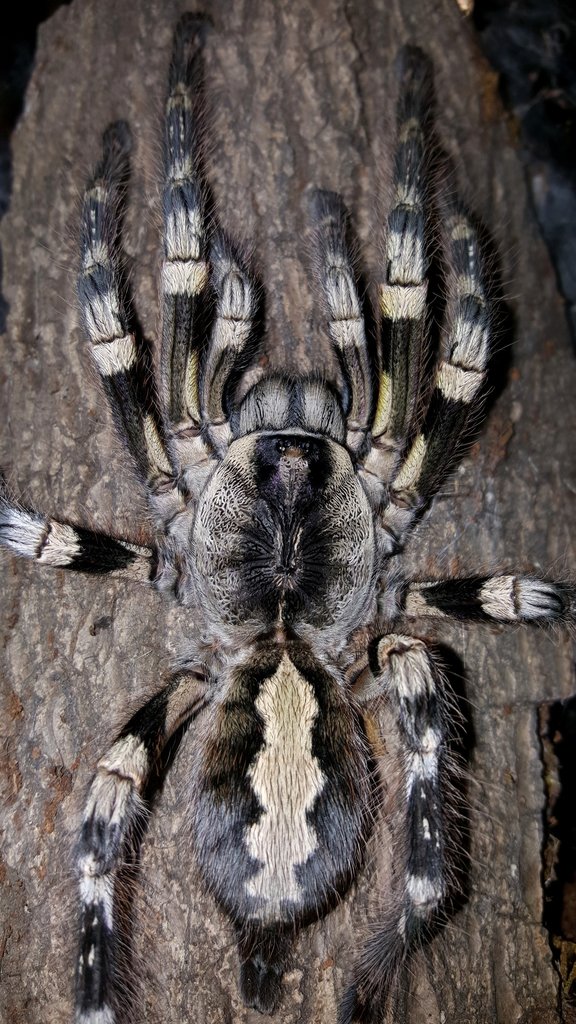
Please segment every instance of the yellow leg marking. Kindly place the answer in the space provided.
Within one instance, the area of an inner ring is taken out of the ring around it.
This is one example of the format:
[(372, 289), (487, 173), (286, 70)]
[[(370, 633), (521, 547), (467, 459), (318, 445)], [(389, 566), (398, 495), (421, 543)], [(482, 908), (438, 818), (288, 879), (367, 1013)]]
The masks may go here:
[(196, 423), (200, 423), (199, 393), (198, 351), (194, 351), (189, 355), (185, 377), (185, 393), (186, 405), (191, 419)]
[(395, 491), (411, 489), (415, 484), (420, 474), (427, 447), (426, 441), (423, 434), (419, 434), (416, 438), (405, 461), (398, 474), (393, 481), (393, 488)]
[(392, 392), (390, 375), (381, 371), (380, 378), (380, 382), (375, 417), (372, 432), (374, 436), (378, 436), (384, 433), (388, 424), (390, 416), (392, 400)]
[(172, 474), (172, 468), (166, 456), (157, 427), (152, 416), (149, 413), (144, 420), (144, 434), (146, 443), (146, 447), (151, 461), (158, 469), (169, 474)]

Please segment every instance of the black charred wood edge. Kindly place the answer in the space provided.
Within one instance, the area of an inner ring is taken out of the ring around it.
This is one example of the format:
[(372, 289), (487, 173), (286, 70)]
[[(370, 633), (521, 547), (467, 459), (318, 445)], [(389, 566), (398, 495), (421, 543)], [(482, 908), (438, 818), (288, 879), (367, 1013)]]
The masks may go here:
[(572, 0), (475, 0), (473, 19), (486, 55), (500, 76), (500, 90), (504, 103), (518, 121), (528, 183), (536, 215), (556, 271), (559, 289), (565, 300), (567, 318), (573, 342), (576, 349), (576, 166), (573, 155), (576, 150), (576, 8)]

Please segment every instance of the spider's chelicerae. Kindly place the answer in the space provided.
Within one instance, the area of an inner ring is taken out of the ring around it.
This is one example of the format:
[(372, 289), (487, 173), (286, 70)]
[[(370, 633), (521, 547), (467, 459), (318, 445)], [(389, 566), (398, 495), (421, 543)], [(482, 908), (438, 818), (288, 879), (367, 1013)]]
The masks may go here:
[[(192, 611), (189, 655), (158, 693), (134, 714), (98, 765), (87, 798), (76, 857), (82, 906), (76, 1018), (78, 1024), (113, 1024), (124, 1002), (113, 889), (152, 777), (173, 735), (189, 724), (195, 749), (190, 801), (195, 857), (206, 885), (232, 922), (238, 944), (241, 994), (246, 1004), (268, 1013), (276, 1008), (295, 930), (324, 914), (345, 894), (359, 871), (386, 783), (365, 713), (378, 700), (395, 720), (397, 772), (386, 797), (393, 804), (395, 868), (382, 921), (361, 950), (340, 1013), (341, 1023), (380, 1018), (399, 964), (444, 905), (448, 890), (444, 792), (448, 767), (445, 687), (440, 667), (425, 642), (406, 633), (405, 620), (425, 614), (504, 623), (565, 621), (573, 617), (573, 591), (561, 584), (512, 574), (417, 581), (403, 579), (395, 558), (450, 471), (481, 405), (491, 347), (491, 314), (482, 256), (475, 230), (458, 203), (438, 196), (426, 173), (431, 86), (425, 58), (416, 50), (405, 50), (401, 67), (392, 201), (385, 232), (377, 354), (368, 343), (341, 204), (332, 193), (316, 194), (316, 269), (330, 336), (340, 363), (343, 386), (331, 386), (323, 378), (264, 373), (248, 390), (241, 385), (261, 328), (261, 302), (255, 280), (210, 215), (198, 154), (198, 92), (203, 22), (191, 15), (176, 30), (166, 109), (162, 338), (157, 395), (126, 303), (117, 238), (117, 212), (128, 159), (127, 135), (116, 125), (105, 136), (103, 158), (84, 197), (79, 297), (85, 329), (118, 429), (146, 489), (156, 528), (155, 544), (148, 549), (25, 509), (4, 490), (0, 498), (0, 540), (5, 547), (40, 564), (144, 580)], [(444, 222), (446, 314), (438, 361), (431, 368), (427, 304), (429, 206)]]

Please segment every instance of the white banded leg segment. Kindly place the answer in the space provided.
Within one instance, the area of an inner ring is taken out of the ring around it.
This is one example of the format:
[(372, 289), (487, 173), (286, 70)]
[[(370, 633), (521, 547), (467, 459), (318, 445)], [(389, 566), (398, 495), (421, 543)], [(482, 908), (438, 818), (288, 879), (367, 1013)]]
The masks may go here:
[(207, 356), (202, 373), (200, 389), (201, 418), (207, 424), (211, 442), (217, 453), (223, 453), (232, 437), (228, 419), (231, 398), (230, 391), (237, 378), (239, 371), (245, 367), (257, 341), (259, 306), (259, 295), (256, 283), (224, 237), (219, 236), (213, 244), (211, 250), (212, 282), (216, 295), (216, 309)]
[(403, 787), (398, 793), (399, 813), (404, 819), (399, 853), (404, 857), (400, 894), (386, 894), (381, 924), (364, 946), (355, 968), (355, 981), (345, 996), (339, 1018), (339, 1024), (381, 1020), (382, 1009), (388, 1006), (391, 992), (400, 967), (411, 947), (424, 935), (445, 897), (447, 888), (444, 834), (443, 787), (446, 772), (445, 721), (442, 676), (424, 642), (413, 637), (391, 634), (374, 640), (369, 649), (369, 667), (373, 678), (366, 677), (363, 699), (369, 700), (378, 693), (385, 697), (397, 718), (401, 748), (404, 752)]
[[(382, 285), (380, 294), (382, 317), (382, 366), (380, 371), (376, 410), (372, 432), (372, 447), (363, 463), (363, 471), (384, 484), (390, 481), (398, 467), (417, 412), (421, 393), (422, 368), (427, 340), (426, 327), (426, 304), (427, 282), (415, 286), (395, 285)], [(387, 497), (387, 492), (383, 486), (379, 492)]]
[(388, 217), (385, 244), (385, 280), (380, 289), (381, 337), (382, 361), (375, 417), (372, 432), (376, 448), (373, 459), (377, 460), (379, 444), (400, 452), (411, 432), (421, 399), (422, 370), (427, 347), (426, 308), (428, 260), (426, 250), (424, 210), (428, 193), (426, 138), (431, 96), (431, 87), (428, 62), (421, 52), (406, 47), (402, 54), (400, 90), (397, 113), (397, 137), (394, 164), (393, 191), (394, 205)]
[(154, 553), (151, 549), (115, 539), (84, 528), (57, 521), (25, 508), (15, 501), (0, 480), (0, 544), (18, 556), (30, 559), (42, 565), (96, 574), (118, 573), (136, 579), (149, 580), (153, 569)]
[(430, 616), (503, 623), (534, 623), (543, 624), (573, 620), (576, 609), (576, 591), (574, 587), (530, 576), (499, 575), (495, 576), (475, 576), (464, 578), (433, 581), (413, 582), (408, 585), (405, 595), (403, 613), (410, 617)]
[(391, 483), (389, 504), (382, 511), (382, 526), (390, 534), (392, 548), (398, 549), (403, 544), (406, 534), (443, 483), (461, 453), (481, 404), (490, 352), (490, 312), (482, 281), (482, 266), (477, 236), (467, 217), (458, 211), (449, 220), (451, 267), (449, 313), (450, 327), (445, 347), (447, 353), (437, 369), (429, 406), (422, 426)]
[(314, 215), (316, 224), (317, 273), (323, 294), (329, 334), (339, 358), (347, 391), (344, 402), (349, 434), (348, 444), (356, 451), (362, 446), (372, 418), (374, 378), (366, 337), (365, 324), (355, 279), (353, 259), (346, 238), (346, 215), (342, 202), (336, 194), (326, 191), (317, 191), (314, 197)]
[(130, 328), (130, 313), (125, 297), (126, 289), (117, 242), (117, 227), (121, 193), (128, 175), (129, 136), (125, 126), (116, 124), (105, 133), (103, 141), (103, 157), (85, 194), (82, 213), (81, 264), (78, 279), (78, 292), (84, 326), (92, 345), (92, 353), (118, 429), (123, 437), (144, 481), (153, 489), (171, 479), (173, 473), (162, 437), (150, 366), (145, 352), (140, 349)]
[(98, 766), (96, 775), (91, 785), (84, 813), (81, 836), (76, 858), (79, 881), (80, 909), (80, 946), (77, 976), (76, 1024), (92, 1024), (95, 1014), (115, 1022), (114, 1006), (117, 983), (117, 949), (118, 933), (114, 918), (114, 888), (116, 873), (123, 860), (125, 842), (143, 812), (141, 793), (150, 768), (147, 747), (135, 736), (128, 736), (117, 741)]
[(197, 248), (198, 237), (195, 233), (196, 223), (200, 218), (198, 210), (190, 211), (189, 206), (196, 206), (201, 202), (199, 193), (194, 197), (191, 184), (168, 184), (164, 195), (166, 255), (162, 270), (162, 293), (163, 297), (161, 367), (164, 400), (167, 410), (168, 419), (174, 430), (197, 429), (200, 424), (199, 381), (200, 373), (200, 353), (208, 335), (209, 325), (209, 273), (207, 260), (204, 254), (197, 260), (191, 257), (170, 255), (176, 248), (172, 231), (175, 221), (179, 221), (179, 230), (189, 233), (188, 251)]
[(76, 1023), (92, 1024), (96, 1021), (116, 1022), (117, 995), (125, 990), (119, 953), (122, 936), (115, 920), (114, 888), (118, 871), (123, 865), (130, 846), (136, 842), (136, 831), (145, 809), (142, 797), (151, 772), (167, 741), (177, 728), (198, 711), (204, 704), (205, 681), (193, 673), (181, 673), (132, 717), (123, 733), (98, 764), (86, 801), (80, 838), (76, 854), (81, 911), (79, 956), (77, 978)]
[(372, 433), (376, 444), (381, 440), (393, 444), (400, 450), (403, 439), (409, 435), (420, 395), (423, 355), (426, 342), (426, 307), (427, 281), (415, 285), (387, 284), (380, 287), (380, 309), (382, 317), (382, 368), (380, 374), (377, 405)]
[[(129, 335), (94, 347), (92, 353), (119, 432), (126, 438), (128, 446), (142, 477), (153, 494), (174, 490), (174, 472), (165, 441), (163, 428), (158, 415), (155, 398), (150, 389), (150, 370), (145, 357), (138, 355), (134, 335)], [(182, 502), (175, 492), (174, 503), (178, 508)]]
[(84, 326), (92, 344), (107, 343), (128, 334), (127, 312), (124, 306), (117, 248), (118, 230), (117, 224), (122, 192), (128, 177), (131, 142), (127, 126), (117, 122), (109, 128), (103, 136), (103, 155), (84, 194), (81, 218), (81, 258), (78, 289)]
[(400, 930), (405, 929), (412, 918), (426, 920), (438, 907), (445, 895), (444, 827), (441, 786), (441, 779), (445, 749), (445, 721), (441, 674), (425, 644), (418, 639), (392, 634), (379, 639), (374, 656), (379, 671), (378, 681), (396, 712), (405, 754), (406, 835), (410, 836), (406, 870), (404, 919), (400, 923)]
[(165, 143), (164, 149), (165, 181), (163, 200), (164, 240), (165, 249), (161, 283), (163, 300), (161, 361), (161, 390), (167, 419), (173, 432), (189, 432), (194, 437), (199, 433), (201, 417), (199, 392), (200, 370), (200, 353), (206, 345), (210, 312), (208, 245), (206, 226), (206, 198), (201, 177), (197, 108), (202, 76), (201, 61), (203, 21), (190, 14), (181, 19), (176, 31), (169, 77), (169, 92), (166, 104)]

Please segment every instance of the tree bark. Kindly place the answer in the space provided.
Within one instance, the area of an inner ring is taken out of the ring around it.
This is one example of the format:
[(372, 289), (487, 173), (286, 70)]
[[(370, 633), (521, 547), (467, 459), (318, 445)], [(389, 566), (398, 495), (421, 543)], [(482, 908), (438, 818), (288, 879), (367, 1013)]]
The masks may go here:
[[(462, 194), (493, 237), (516, 329), (508, 376), (476, 443), (414, 537), (405, 562), (423, 576), (512, 566), (564, 576), (573, 563), (575, 374), (553, 273), (529, 209), (513, 128), (503, 117), (494, 79), (460, 10), (451, 0), (316, 1), (212, 0), (203, 6), (213, 21), (206, 52), (207, 120), (211, 141), (207, 170), (220, 217), (232, 236), (252, 243), (267, 296), (267, 358), (276, 365), (322, 369), (331, 365), (306, 248), (308, 186), (327, 187), (343, 195), (361, 241), (363, 266), (374, 280), (378, 272), (376, 195), (389, 157), (397, 51), (407, 40), (422, 46), (433, 58), (441, 144), (455, 162)], [(88, 346), (77, 325), (75, 287), (78, 196), (100, 152), (102, 131), (115, 119), (130, 123), (135, 145), (124, 242), (130, 262), (138, 311), (147, 336), (156, 336), (161, 114), (173, 28), (183, 7), (177, 0), (75, 1), (40, 27), (36, 64), (13, 143), (13, 195), (2, 229), (5, 298), (9, 307), (2, 364), (2, 466), (19, 493), (41, 510), (134, 538), (146, 523), (146, 510), (89, 365)], [(70, 1018), (75, 954), (73, 844), (90, 770), (129, 714), (155, 687), (181, 637), (195, 630), (193, 617), (128, 584), (39, 569), (3, 557), (4, 790), (3, 1017), (16, 1024), (58, 1024)], [(415, 956), (409, 992), (408, 1024), (547, 1024), (558, 1020), (558, 982), (542, 920), (541, 863), (544, 791), (537, 721), (538, 705), (572, 692), (571, 639), (565, 634), (447, 627), (435, 635), (460, 654), (474, 737), (469, 767), (469, 862), (463, 904), (434, 941)], [(137, 1021), (258, 1022), (262, 1017), (240, 1004), (237, 957), (230, 926), (195, 880), (186, 822), (189, 734), (160, 795), (143, 846), (134, 931), (139, 976)], [(277, 1022), (333, 1023), (361, 934), (374, 876), (368, 871), (338, 909), (299, 937)]]

